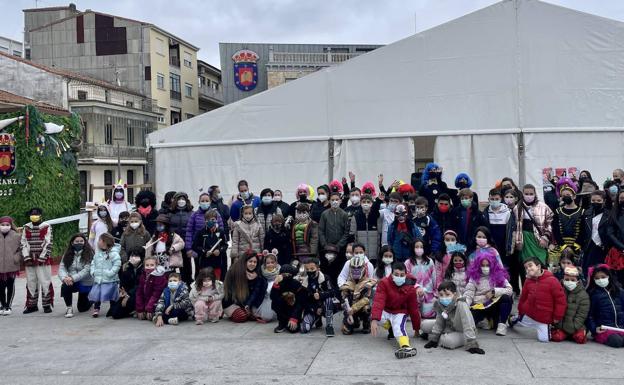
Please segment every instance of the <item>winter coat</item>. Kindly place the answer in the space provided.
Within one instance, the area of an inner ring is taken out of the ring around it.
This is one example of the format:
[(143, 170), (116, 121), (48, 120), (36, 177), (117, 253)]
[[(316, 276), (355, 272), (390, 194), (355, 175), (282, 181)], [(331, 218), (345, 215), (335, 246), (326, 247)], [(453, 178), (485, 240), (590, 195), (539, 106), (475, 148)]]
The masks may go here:
[(475, 304), (485, 304), (489, 301), (485, 295), (493, 289), (495, 290), (494, 297), (499, 297), (505, 295), (511, 296), (513, 292), (512, 287), (506, 279), (502, 286), (503, 287), (492, 287), (489, 276), (481, 276), (478, 282), (471, 279), (467, 284), (463, 295), (466, 300), (467, 304), (471, 306)]
[(256, 252), (261, 252), (263, 249), (265, 235), (263, 227), (255, 219), (250, 222), (242, 221), (235, 222), (232, 233), (232, 244), (230, 256), (232, 258), (236, 258), (245, 254), (246, 250), (252, 250)]
[(278, 214), (283, 215), (282, 211), (278, 208), (277, 202), (272, 202), (270, 205), (266, 206), (264, 204), (260, 204), (257, 208), (254, 209), (255, 215), (258, 222), (263, 228), (265, 234), (271, 226), (271, 222), (274, 215)]
[(382, 279), (377, 285), (375, 296), (373, 303), (371, 317), (372, 320), (380, 321), (382, 316), (383, 311), (392, 314), (404, 314), (409, 315), (414, 330), (419, 330), (421, 320), (415, 285), (417, 280), (412, 276), (407, 274), (405, 282), (402, 286), (398, 286), (394, 283), (392, 275)]
[(119, 254), (120, 246), (115, 244), (110, 251), (98, 250), (94, 256), (90, 268), (90, 274), (93, 278), (94, 284), (113, 283), (119, 281), (118, 273), (121, 266), (121, 258)]
[(203, 301), (208, 302), (210, 301), (209, 297), (212, 296), (212, 301), (222, 301), (224, 297), (224, 287), (223, 282), (215, 279), (215, 284), (207, 293), (203, 291), (198, 291), (195, 284), (192, 285), (191, 291), (189, 297), (193, 305), (198, 301)]
[[(179, 235), (184, 240), (186, 236), (187, 225), (192, 213), (191, 211), (181, 210), (176, 209), (176, 210), (171, 212), (169, 216), (170, 222), (170, 230), (175, 233)], [(191, 243), (190, 242), (186, 248), (190, 248)]]
[(354, 211), (353, 215), (351, 216), (350, 233), (354, 235), (354, 242), (363, 244), (366, 248), (366, 253), (371, 260), (377, 260), (379, 251), (380, 233), (378, 227), (379, 211), (371, 209), (368, 215), (360, 208)]
[(457, 242), (466, 245), (468, 251), (474, 250), (475, 246), (475, 240), (476, 230), (479, 226), (483, 226), (486, 224), (482, 213), (479, 209), (477, 204), (473, 201), (469, 210), (461, 206), (456, 207), (451, 210), (451, 229), (457, 233)]
[[(307, 275), (303, 278), (302, 283), (303, 288), (307, 290), (307, 296), (304, 313), (309, 314), (316, 314), (316, 310), (323, 307), (324, 301), (329, 298), (335, 298), (338, 294), (336, 289), (332, 286), (331, 280), (327, 279), (323, 273), (319, 271), (318, 276), (314, 279), (310, 279)], [(317, 301), (314, 297), (315, 292), (319, 294), (319, 298)]]
[[(302, 317), (304, 308), (306, 304), (308, 293), (298, 280), (291, 278), (289, 279), (285, 279), (278, 283), (274, 281), (270, 294), (272, 309), (277, 315), (278, 320), (284, 318), (293, 319), (299, 321)], [(286, 304), (283, 296), (288, 293), (291, 293), (295, 296), (293, 305), (288, 305), (289, 314), (279, 314), (278, 310), (287, 310), (279, 304)]]
[(426, 215), (420, 218), (416, 217), (411, 219), (417, 227), (418, 227), (426, 247), (430, 253), (438, 253), (440, 250), (442, 242), (442, 233), (437, 223), (433, 217), (429, 215)]
[(586, 324), (588, 330), (595, 336), (596, 330), (599, 326), (609, 326), (624, 329), (624, 290), (620, 289), (617, 295), (613, 295), (605, 288), (597, 287), (589, 293), (591, 306)]
[[(21, 236), (21, 248), (23, 259), (26, 265), (37, 264), (49, 264), (53, 245), (52, 228), (50, 225), (44, 222), (38, 225), (36, 230), (34, 225), (29, 222), (24, 227)], [(34, 252), (35, 249), (42, 251)], [(38, 231), (38, 238), (36, 235)]]
[(136, 268), (128, 262), (123, 265), (119, 272), (120, 288), (123, 288), (130, 296), (135, 297), (136, 290), (139, 285), (140, 279), (143, 274), (143, 265), (141, 262)]
[(256, 278), (252, 280), (248, 280), (248, 296), (243, 303), (239, 303), (235, 300), (224, 299), (223, 304), (224, 309), (232, 305), (236, 305), (242, 307), (250, 306), (248, 308), (259, 308), (263, 301), (266, 293), (268, 284), (266, 279), (259, 273)]
[[(543, 237), (544, 238), (550, 240), (552, 236), (552, 223), (554, 214), (551, 210), (545, 203), (539, 201), (530, 206), (526, 206), (523, 202), (518, 203), (513, 210), (514, 225), (513, 234), (513, 238), (520, 240), (523, 239), (522, 231), (523, 219), (527, 215), (525, 210), (529, 211), (534, 220), (533, 227), (534, 236), (538, 240)], [(518, 250), (517, 245), (512, 243), (513, 250)]]
[(317, 200), (312, 204), (311, 209), (311, 219), (317, 223), (320, 221), (321, 216), (326, 210), (330, 209), (330, 204), (325, 205), (325, 204)]
[(232, 222), (238, 222), (241, 218), (241, 210), (244, 205), (251, 205), (254, 209), (260, 205), (260, 198), (252, 194), (251, 194), (249, 198), (243, 201), (243, 200), (239, 193), (236, 199), (232, 202), (230, 212), (230, 218)]
[(21, 252), (21, 235), (12, 229), (5, 235), (0, 234), (0, 273), (16, 272), (20, 270)]
[(394, 252), (395, 260), (400, 261), (404, 261), (410, 257), (413, 253), (413, 242), (418, 239), (421, 239), (421, 234), (419, 229), (409, 220), (406, 221), (408, 231), (405, 233), (396, 231), (399, 223), (396, 219), (389, 227), (387, 240), (393, 251)]
[(82, 259), (80, 254), (75, 254), (72, 263), (68, 268), (62, 259), (59, 265), (58, 277), (62, 282), (65, 277), (71, 277), (74, 283), (79, 283), (83, 286), (92, 286), (94, 281), (91, 275), (90, 271), (91, 267), (91, 263), (85, 263)]
[(277, 249), (278, 253), (277, 256), (279, 265), (282, 265), (290, 263), (292, 259), (292, 247), (290, 235), (283, 227), (279, 233), (272, 228), (269, 228), (265, 235), (264, 248), (270, 252), (274, 249)]
[[(604, 210), (600, 219), (598, 227), (598, 234), (600, 238), (602, 245), (602, 249), (606, 252), (610, 243), (610, 239), (608, 233), (609, 225), (609, 221), (610, 211)], [(587, 236), (585, 245), (582, 245), (585, 253), (587, 253), (589, 248), (592, 243), (593, 217), (595, 217), (593, 208), (589, 208), (589, 209), (585, 211), (584, 222), (583, 222), (585, 227), (584, 231)]]
[[(170, 248), (164, 253), (168, 255), (168, 259), (165, 263), (165, 268), (168, 269), (172, 267), (183, 267), (183, 259), (182, 250), (184, 250), (185, 244), (183, 240), (178, 234), (174, 233), (169, 233), (173, 235), (173, 239)], [(146, 249), (145, 257), (156, 255), (156, 251), (157, 243)], [(156, 241), (156, 237), (152, 237), (149, 243)], [(162, 266), (162, 260), (161, 263)]]
[(149, 313), (153, 313), (157, 303), (165, 287), (167, 287), (168, 279), (165, 273), (165, 268), (158, 266), (149, 274), (144, 270), (140, 277), (138, 285), (136, 289), (136, 306), (135, 306), (137, 313), (141, 313), (145, 312)]
[(337, 246), (339, 250), (343, 250), (346, 247), (349, 235), (350, 226), (348, 213), (341, 209), (329, 209), (322, 213), (319, 225), (319, 243), (322, 250), (324, 250), (327, 245), (333, 245)]
[(149, 241), (151, 236), (146, 230), (141, 234), (139, 233), (140, 229), (134, 230), (130, 228), (123, 233), (120, 244), (120, 255), (124, 264), (128, 260), (130, 252), (134, 249), (141, 248), (146, 245)]
[(579, 281), (576, 287), (571, 291), (565, 289), (567, 305), (565, 315), (561, 321), (557, 326), (558, 329), (561, 329), (568, 334), (573, 334), (577, 331), (585, 328), (585, 323), (586, 323), (590, 308), (590, 299), (581, 282)]
[[(197, 233), (202, 230), (206, 227), (205, 216), (206, 211), (205, 211), (200, 208), (197, 211), (193, 212), (188, 221), (186, 228), (186, 233), (184, 237), (183, 236), (186, 245), (192, 245), (194, 239)], [(220, 229), (225, 229), (226, 223), (224, 223), (223, 219), (219, 214), (217, 217), (217, 224)]]
[(437, 206), (432, 210), (431, 216), (437, 223), (441, 233), (444, 234), (448, 230), (452, 228), (452, 220), (450, 207), (448, 212), (444, 213), (440, 212)]
[(607, 227), (607, 235), (609, 244), (614, 247), (620, 251), (624, 251), (624, 215), (618, 215), (615, 220), (609, 219)]
[[(502, 259), (506, 262), (507, 250), (506, 248), (507, 244), (508, 225), (513, 212), (505, 204), (501, 204), (499, 210), (494, 211), (489, 204), (483, 212), (483, 216), (485, 225), (490, 231), (497, 250)], [(507, 262), (505, 266), (510, 266)]]
[[(465, 349), (478, 348), (478, 344), (476, 338), (476, 328), (470, 307), (466, 302), (465, 298), (458, 298), (444, 308), (437, 300), (433, 307), (436, 314), (435, 323), (429, 336), (429, 340), (435, 342), (439, 342), (441, 335), (454, 332), (463, 333), (466, 341)], [(442, 316), (445, 312), (446, 316)]]
[(184, 282), (180, 282), (178, 287), (173, 293), (167, 286), (163, 290), (155, 309), (154, 316), (154, 321), (158, 316), (162, 316), (165, 311), (169, 306), (173, 306), (173, 310), (185, 311), (191, 320), (194, 315), (194, 308), (189, 297), (189, 292), (188, 288)]
[(518, 313), (521, 315), (527, 315), (537, 322), (548, 324), (552, 324), (555, 320), (562, 321), (566, 311), (567, 304), (564, 290), (560, 283), (549, 270), (545, 270), (541, 276), (537, 278), (527, 278), (522, 289), (521, 295), (518, 306)]
[[(299, 259), (312, 256), (313, 257), (317, 256), (319, 245), (319, 227), (317, 223), (313, 221), (310, 221), (306, 224), (303, 223), (299, 224), (295, 222), (291, 227), (290, 234), (290, 238), (292, 254), (292, 257)], [(305, 229), (303, 231), (303, 243), (299, 245), (297, 243), (297, 227), (300, 225), (305, 225)], [(279, 256), (278, 254), (278, 259), (282, 261)], [(305, 255), (298, 255), (303, 254)]]
[[(228, 246), (224, 230), (218, 228), (214, 231), (205, 228), (197, 233), (194, 240), (193, 239), (192, 249), (200, 260), (200, 268), (207, 267), (220, 268), (224, 259), (227, 258), (227, 250)], [(214, 249), (219, 251), (219, 256), (212, 255), (208, 256), (205, 254), (212, 249), (219, 240), (222, 242)]]

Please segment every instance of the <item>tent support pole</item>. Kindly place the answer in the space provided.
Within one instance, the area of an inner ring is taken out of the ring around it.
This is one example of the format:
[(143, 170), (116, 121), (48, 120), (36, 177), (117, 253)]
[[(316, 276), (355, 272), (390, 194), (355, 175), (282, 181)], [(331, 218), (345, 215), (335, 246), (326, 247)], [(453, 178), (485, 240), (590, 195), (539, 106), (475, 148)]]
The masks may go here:
[(522, 188), (526, 183), (526, 176), (525, 155), (525, 151), (524, 136), (523, 132), (519, 132), (517, 140), (518, 144), (518, 156), (519, 178), (519, 187)]
[(332, 179), (333, 181), (334, 165), (334, 140), (329, 138), (328, 143), (328, 184)]

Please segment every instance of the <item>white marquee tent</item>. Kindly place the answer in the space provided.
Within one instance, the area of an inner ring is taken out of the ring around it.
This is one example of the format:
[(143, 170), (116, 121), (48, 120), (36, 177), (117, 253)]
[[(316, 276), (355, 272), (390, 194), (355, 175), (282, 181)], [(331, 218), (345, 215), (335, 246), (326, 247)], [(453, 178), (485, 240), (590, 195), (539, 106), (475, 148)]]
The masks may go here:
[(154, 149), (156, 190), (160, 199), (167, 190), (186, 191), (192, 195), (211, 184), (219, 184), (225, 193), (234, 193), (238, 179), (246, 178), (255, 192), (266, 186), (283, 189), (290, 201), (297, 183), (323, 184), (331, 177), (340, 178), (353, 169), (360, 185), (367, 180), (375, 181), (378, 173), (384, 173), (387, 179), (400, 178), (408, 181), (414, 167), (419, 138), (436, 136), (432, 157), (444, 167), (444, 179), (450, 182), (458, 172), (466, 171), (473, 177), (478, 194), (483, 198), (496, 179), (506, 175), (541, 185), (541, 168), (573, 166), (590, 169), (599, 182), (609, 175), (611, 170), (624, 164), (624, 23), (533, 0), (506, 0), (332, 67), (150, 134), (149, 145)]

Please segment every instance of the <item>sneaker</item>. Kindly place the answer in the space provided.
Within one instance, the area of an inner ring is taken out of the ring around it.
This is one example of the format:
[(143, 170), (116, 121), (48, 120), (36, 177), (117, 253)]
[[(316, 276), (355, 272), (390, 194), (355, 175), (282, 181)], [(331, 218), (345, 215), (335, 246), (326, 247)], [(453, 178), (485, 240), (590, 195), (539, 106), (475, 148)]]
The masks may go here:
[(477, 328), (479, 328), (485, 330), (490, 330), (490, 325), (489, 320), (485, 319), (476, 324)]
[(201, 320), (196, 320), (195, 324), (198, 325), (203, 325), (204, 322)]
[(343, 324), (342, 328), (341, 330), (343, 335), (352, 335), (353, 333), (353, 328)]
[(413, 357), (417, 355), (417, 351), (416, 348), (408, 347), (410, 346), (405, 346), (395, 351), (395, 357), (398, 359)]
[(215, 318), (213, 319), (209, 319), (209, 322), (214, 323), (215, 323), (219, 322), (219, 318)]
[(44, 312), (45, 313), (52, 313), (52, 309), (51, 306), (43, 306)]
[(0, 308), (0, 316), (4, 315), (4, 308)]
[(513, 328), (520, 320), (520, 318), (516, 315), (512, 316), (510, 316), (508, 321), (509, 327), (509, 328)]
[(67, 307), (65, 315), (65, 318), (72, 318), (74, 316), (73, 311), (74, 310), (70, 307)]
[(425, 333), (421, 331), (419, 331), (419, 337), (423, 340), (428, 341), (428, 338), (429, 334), (427, 333)]
[(333, 326), (326, 326), (325, 330), (326, 332), (326, 337), (334, 337), (335, 335), (334, 329)]
[(507, 325), (504, 323), (499, 323), (496, 330), (496, 335), (499, 336), (505, 336), (507, 331)]
[(12, 312), (11, 308), (5, 308), (4, 311), (3, 315), (6, 316), (8, 316), (12, 314)]
[(99, 316), (99, 309), (94, 309), (92, 312), (92, 317), (94, 318), (98, 318)]
[(23, 312), (23, 314), (29, 314), (35, 312), (39, 311), (38, 310), (38, 307), (34, 306), (36, 307), (27, 307)]
[(286, 327), (281, 325), (279, 325), (274, 328), (274, 333), (282, 333), (286, 331)]
[(169, 319), (167, 323), (170, 325), (178, 325), (179, 321), (177, 317), (173, 317)]

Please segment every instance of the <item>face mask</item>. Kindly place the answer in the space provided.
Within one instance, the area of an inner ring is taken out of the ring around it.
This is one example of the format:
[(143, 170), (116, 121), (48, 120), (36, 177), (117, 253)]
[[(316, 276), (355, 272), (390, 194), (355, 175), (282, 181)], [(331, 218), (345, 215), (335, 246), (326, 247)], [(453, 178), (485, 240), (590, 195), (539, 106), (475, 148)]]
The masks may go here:
[(457, 244), (457, 242), (455, 241), (445, 241), (445, 245), (448, 249), (451, 246), (453, 246)]
[(573, 291), (577, 286), (578, 282), (574, 281), (564, 281), (563, 283), (565, 288), (569, 291)]
[(116, 192), (114, 196), (115, 196), (116, 199), (122, 199), (124, 196), (123, 192)]
[(487, 244), (487, 239), (483, 238), (476, 238), (476, 244), (480, 247), (485, 247)]
[(177, 205), (179, 208), (183, 208), (186, 207), (187, 203), (186, 200), (182, 199), (181, 199), (177, 201)]
[(426, 209), (424, 208), (416, 208), (415, 212), (417, 217), (424, 217), (426, 214)]
[(349, 252), (345, 253), (345, 256), (347, 260), (351, 260), (349, 259), (353, 258), (353, 254), (351, 253), (347, 253)]
[(393, 258), (391, 257), (384, 257), (383, 259), (382, 257), (382, 261), (385, 265), (389, 265), (393, 262)]
[(247, 199), (250, 197), (250, 193), (247, 191), (242, 193), (241, 192), (241, 197), (246, 200)]
[(119, 223), (119, 225), (123, 228), (127, 227), (128, 223), (128, 221), (126, 220), (120, 220)]
[(273, 201), (277, 202), (281, 202), (282, 201), (282, 197), (280, 195), (276, 195), (273, 197)]
[(262, 197), (262, 203), (265, 205), (271, 205), (273, 201), (273, 198), (270, 196), (266, 196)]
[(599, 214), (604, 211), (603, 210), (604, 207), (602, 203), (592, 203), (592, 207), (595, 214)]
[(619, 178), (614, 178), (613, 181), (617, 184), (619, 185), (621, 183), (621, 179)]
[(150, 206), (146, 207), (140, 207), (139, 206), (138, 211), (141, 215), (145, 217), (149, 215), (151, 213), (152, 209), (152, 207)]
[(339, 201), (333, 200), (335, 201), (331, 201), (331, 204), (330, 202), (332, 208), (334, 209), (339, 208), (340, 204), (340, 201)]
[(533, 203), (535, 200), (535, 195), (524, 195), (523, 197), (525, 202), (529, 204)]
[(390, 203), (389, 205), (388, 203), (387, 209), (388, 209), (393, 212), (394, 211), (396, 207), (396, 203)]
[(206, 227), (209, 229), (214, 227), (216, 224), (217, 223), (213, 220), (208, 220), (206, 223)]
[(471, 207), (473, 199), (462, 199), (461, 201), (461, 205), (465, 208)]
[(245, 221), (249, 222), (253, 219), (253, 215), (251, 214), (245, 214), (243, 217)]
[(433, 171), (435, 172), (429, 172), (429, 174), (430, 178), (434, 179), (438, 179), (441, 175), (441, 172)]
[(165, 230), (165, 226), (161, 224), (159, 224), (156, 226), (156, 230), (159, 232), (163, 232)]
[(361, 205), (363, 210), (365, 211), (369, 211), (371, 209), (372, 205), (373, 204), (367, 203), (365, 203)]
[(150, 275), (154, 270), (153, 268), (145, 268), (144, 271), (146, 275)]
[(177, 290), (177, 289), (179, 285), (179, 283), (174, 281), (170, 282), (168, 282), (168, 288), (171, 290)]
[(279, 232), (281, 231), (283, 225), (281, 225), (283, 224), (278, 222), (271, 225), (271, 226), (274, 231)]
[(307, 195), (305, 194), (299, 194), (299, 201), (302, 202), (307, 202)]
[(128, 225), (134, 230), (138, 229), (140, 227), (140, 223), (136, 222), (133, 222)]
[(39, 215), (31, 215), (30, 218), (31, 222), (34, 223), (39, 223), (41, 220), (41, 216)]
[(489, 275), (490, 271), (490, 267), (481, 267), (481, 271), (483, 275)]
[(351, 203), (355, 205), (360, 203), (360, 196), (359, 196), (353, 195), (355, 196), (351, 196), (350, 199)]
[(6, 234), (11, 230), (11, 226), (9, 225), (1, 225), (0, 228), (0, 232), (4, 234)]
[(210, 203), (208, 202), (201, 202), (199, 203), (200, 209), (202, 209), (204, 211), (208, 210), (210, 207)]
[(139, 264), (141, 259), (137, 256), (132, 256), (129, 258), (129, 262), (133, 265), (135, 266)]
[(406, 277), (399, 277), (392, 275), (393, 283), (394, 281), (395, 285), (400, 287), (401, 286), (405, 284)]
[(446, 205), (438, 205), (438, 209), (440, 212), (441, 213), (447, 213), (449, 210), (449, 205), (445, 204)]
[(418, 257), (422, 257), (422, 256), (424, 253), (424, 249), (422, 248), (415, 248), (415, 255)]
[(387, 205), (385, 203), (381, 203), (383, 204), (380, 204), (380, 210), (382, 210), (386, 209)]
[(568, 196), (564, 196), (562, 199), (562, 200), (565, 205), (570, 205), (573, 201), (572, 197)]
[(318, 200), (322, 203), (326, 201), (327, 199), (327, 195), (325, 194), (319, 194), (318, 196)]
[(214, 199), (218, 200), (222, 199), (222, 195), (219, 193), (218, 193), (214, 195)]
[(99, 217), (103, 219), (107, 217), (108, 216), (108, 212), (104, 211), (99, 211), (98, 214)]
[(453, 264), (456, 269), (460, 269), (464, 268), (464, 263), (462, 262), (458, 262)]
[(609, 187), (609, 192), (612, 194), (616, 194), (618, 191), (618, 187), (616, 185), (612, 185), (614, 186)]
[(307, 220), (309, 218), (309, 214), (306, 212), (299, 212), (295, 214), (295, 219), (299, 221), (300, 222)]
[(608, 278), (594, 279), (595, 284), (600, 287), (602, 288), (606, 288), (609, 284), (609, 278), (607, 277)]
[(490, 206), (494, 209), (498, 209), (501, 205), (501, 201), (497, 200), (490, 200)]
[(72, 248), (75, 252), (79, 252), (83, 250), (84, 248), (84, 244), (72, 244)]
[(315, 278), (317, 274), (317, 273), (316, 269), (315, 271), (308, 271), (306, 272), (308, 277), (311, 278)]
[(511, 206), (515, 204), (515, 199), (513, 198), (504, 198), (504, 201), (507, 206)]
[(450, 305), (452, 303), (453, 299), (452, 297), (446, 297), (444, 298), (439, 298), (439, 302), (442, 306), (446, 307)]
[(353, 255), (355, 256), (354, 257), (363, 259), (365, 256), (365, 254), (361, 253), (357, 253)]

